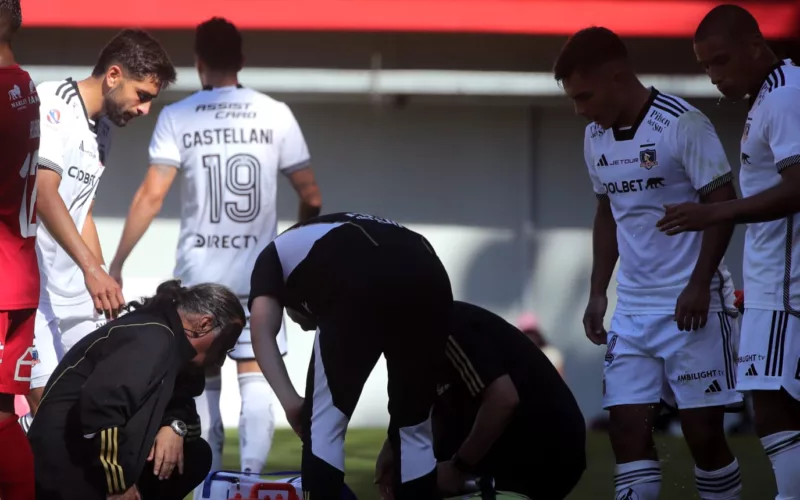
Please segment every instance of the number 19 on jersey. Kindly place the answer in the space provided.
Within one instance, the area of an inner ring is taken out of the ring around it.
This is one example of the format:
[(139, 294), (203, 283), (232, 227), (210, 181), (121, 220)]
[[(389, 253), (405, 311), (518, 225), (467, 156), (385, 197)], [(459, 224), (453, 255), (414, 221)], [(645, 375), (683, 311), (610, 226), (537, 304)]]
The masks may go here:
[[(261, 166), (257, 158), (248, 154), (237, 154), (230, 157), (224, 165), (220, 155), (203, 155), (203, 165), (208, 174), (209, 198), (209, 218), (212, 223), (220, 223), (222, 216), (222, 211), (232, 221), (238, 223), (247, 223), (253, 221), (260, 213), (260, 186)], [(225, 193), (237, 197), (236, 201), (224, 201)]]

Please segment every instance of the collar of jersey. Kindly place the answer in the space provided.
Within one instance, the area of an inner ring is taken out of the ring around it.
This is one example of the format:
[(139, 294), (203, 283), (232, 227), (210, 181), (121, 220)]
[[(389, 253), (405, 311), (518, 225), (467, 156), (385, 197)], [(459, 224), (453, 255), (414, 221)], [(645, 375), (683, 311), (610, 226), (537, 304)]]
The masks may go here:
[(786, 62), (782, 59), (770, 67), (768, 71), (762, 80), (759, 86), (759, 90), (749, 97), (748, 102), (748, 107), (751, 108), (760, 93), (765, 83), (772, 73), (777, 69), (781, 67), (786, 65)]
[(612, 130), (615, 141), (625, 141), (633, 139), (639, 127), (646, 117), (649, 110), (652, 105), (655, 98), (658, 94), (658, 92), (655, 88), (651, 88), (651, 93), (649, 98), (640, 111), (634, 123), (629, 128), (619, 129), (616, 125), (612, 126)]
[(206, 91), (219, 90), (229, 90), (234, 88), (239, 89), (245, 88), (240, 84), (236, 84), (235, 86), (233, 85), (221, 87), (203, 86), (202, 90)]
[(77, 94), (78, 99), (80, 103), (89, 128), (92, 132), (96, 132), (96, 126), (94, 121), (90, 119), (85, 103), (81, 95), (77, 82), (70, 77), (67, 77), (65, 81), (71, 85), (75, 90)]

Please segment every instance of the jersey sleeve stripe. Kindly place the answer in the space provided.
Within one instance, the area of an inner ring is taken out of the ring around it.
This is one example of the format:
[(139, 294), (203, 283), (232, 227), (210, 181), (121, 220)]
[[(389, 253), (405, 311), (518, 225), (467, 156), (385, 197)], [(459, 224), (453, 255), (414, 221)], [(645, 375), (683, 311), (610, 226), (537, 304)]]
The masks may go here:
[(776, 163), (777, 170), (780, 172), (791, 166), (796, 164), (800, 164), (800, 154), (797, 154), (784, 159)]
[(63, 169), (56, 163), (40, 156), (38, 159), (38, 168), (42, 168), (56, 172), (58, 175), (63, 177)]
[(451, 360), (456, 368), (460, 373), (465, 383), (470, 389), (473, 395), (477, 395), (483, 390), (484, 385), (479, 375), (466, 354), (454, 338), (450, 335), (446, 348), (447, 355)]
[(652, 105), (652, 106), (665, 112), (671, 115), (677, 119), (682, 113), (677, 107), (670, 103), (666, 101), (656, 98)]
[(288, 175), (298, 171), (309, 167), (311, 163), (310, 158), (303, 161), (294, 164), (284, 168), (280, 170), (283, 174)]
[(55, 94), (63, 99), (66, 94), (67, 91), (71, 88), (71, 84), (69, 81), (65, 81), (60, 85), (56, 88)]
[(658, 94), (657, 98), (672, 104), (676, 107), (683, 112), (688, 112), (689, 110), (685, 105), (672, 96), (664, 94)]
[(112, 494), (120, 493), (127, 490), (122, 469), (118, 463), (118, 427), (101, 430), (101, 454), (100, 459), (103, 466), (107, 482), (108, 492)]
[(159, 157), (154, 157), (149, 159), (149, 165), (164, 165), (169, 166), (180, 167), (182, 162), (167, 158)]
[(733, 176), (732, 172), (728, 172), (714, 179), (710, 182), (698, 190), (699, 194), (706, 195), (719, 188), (732, 182), (733, 182)]

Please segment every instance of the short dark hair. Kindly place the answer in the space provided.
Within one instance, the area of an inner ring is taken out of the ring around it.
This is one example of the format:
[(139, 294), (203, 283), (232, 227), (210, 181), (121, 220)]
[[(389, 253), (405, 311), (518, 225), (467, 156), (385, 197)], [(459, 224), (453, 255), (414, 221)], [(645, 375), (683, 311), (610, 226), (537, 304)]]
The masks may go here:
[(609, 62), (628, 59), (628, 52), (626, 46), (617, 34), (607, 28), (593, 26), (578, 31), (567, 40), (555, 62), (553, 71), (556, 80), (560, 82), (576, 73), (585, 74)]
[(20, 29), (22, 22), (22, 16), (20, 0), (0, 0), (0, 42), (9, 42), (12, 36)]
[(223, 17), (214, 17), (197, 26), (195, 38), (195, 53), (200, 60), (213, 71), (232, 72), (237, 72), (241, 70), (244, 62), (242, 37), (235, 25)]
[(121, 66), (128, 76), (141, 80), (150, 77), (154, 78), (162, 89), (166, 88), (176, 80), (176, 71), (167, 53), (157, 40), (143, 30), (131, 29), (125, 29), (112, 38), (102, 50), (92, 73), (93, 77), (100, 77), (114, 64)]
[(723, 4), (715, 7), (706, 15), (697, 27), (694, 37), (695, 42), (702, 41), (712, 36), (722, 36), (740, 39), (744, 37), (763, 36), (761, 32), (757, 21), (753, 15), (746, 9), (737, 5), (729, 4)]
[(182, 286), (180, 280), (168, 280), (159, 285), (154, 296), (145, 298), (141, 301), (133, 301), (127, 304), (126, 309), (131, 310), (141, 308), (148, 308), (158, 306), (170, 306), (181, 312), (200, 314), (206, 314), (213, 317), (221, 333), (230, 331), (227, 327), (233, 323), (246, 324), (246, 317), (244, 309), (240, 300), (231, 290), (221, 284), (205, 283), (187, 287)]

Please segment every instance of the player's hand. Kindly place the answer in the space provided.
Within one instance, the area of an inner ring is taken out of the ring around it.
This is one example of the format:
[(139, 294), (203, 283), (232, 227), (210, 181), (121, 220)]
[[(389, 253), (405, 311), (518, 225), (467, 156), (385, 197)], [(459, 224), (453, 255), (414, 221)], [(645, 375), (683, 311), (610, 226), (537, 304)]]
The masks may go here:
[(680, 331), (693, 331), (701, 329), (706, 325), (710, 303), (710, 283), (697, 283), (690, 280), (689, 284), (682, 291), (677, 300), (674, 319)]
[(304, 402), (304, 398), (298, 398), (296, 401), (284, 408), (287, 420), (294, 432), (302, 439), (303, 435), (302, 417), (302, 413)]
[(141, 500), (141, 497), (135, 485), (124, 492), (125, 493), (114, 495), (108, 495), (106, 500)]
[(657, 228), (661, 231), (671, 236), (690, 231), (701, 231), (719, 223), (720, 219), (719, 209), (717, 205), (713, 204), (708, 204), (688, 202), (674, 205), (665, 205), (665, 214), (656, 224)]
[(469, 478), (469, 476), (458, 470), (451, 460), (437, 463), (437, 476), (438, 488), (442, 493), (452, 495), (457, 494), (464, 489), (466, 482)]
[(147, 461), (154, 461), (153, 468), (154, 475), (158, 476), (159, 480), (165, 480), (170, 478), (177, 465), (178, 473), (183, 475), (184, 467), (184, 438), (176, 434), (172, 428), (168, 426), (163, 426), (159, 431), (151, 448)]
[(96, 310), (105, 314), (106, 319), (116, 318), (125, 302), (120, 285), (104, 270), (99, 266), (95, 266), (84, 274), (85, 284), (93, 300)]
[(601, 345), (606, 343), (607, 339), (607, 333), (603, 324), (604, 318), (607, 310), (608, 302), (606, 295), (591, 296), (583, 318), (583, 324), (587, 338), (596, 345)]
[(374, 484), (378, 485), (380, 500), (393, 500), (393, 477), (394, 469), (393, 454), (391, 444), (386, 440), (376, 460)]

